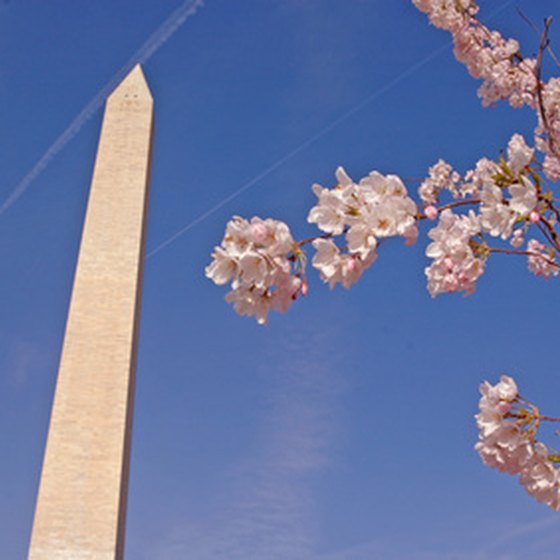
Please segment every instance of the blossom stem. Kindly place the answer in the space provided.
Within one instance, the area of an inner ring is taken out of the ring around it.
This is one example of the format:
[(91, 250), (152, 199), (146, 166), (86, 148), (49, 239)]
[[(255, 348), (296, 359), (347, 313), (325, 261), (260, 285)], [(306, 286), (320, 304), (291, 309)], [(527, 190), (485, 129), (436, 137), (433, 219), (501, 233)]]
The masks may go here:
[(560, 269), (560, 265), (549, 259), (541, 254), (532, 251), (512, 249), (497, 248), (487, 247), (487, 250), (491, 253), (498, 253), (519, 255), (532, 256), (544, 259), (547, 263), (556, 268)]
[(541, 216), (539, 223), (542, 223), (550, 235), (551, 239), (550, 241), (553, 246), (560, 252), (560, 240), (558, 235), (554, 228), (547, 219)]
[(539, 415), (539, 419), (542, 421), (559, 422), (560, 422), (560, 417), (555, 417), (544, 415)]
[[(460, 206), (472, 204), (477, 204), (481, 202), (480, 199), (470, 199), (466, 200), (461, 200), (452, 202), (442, 206), (436, 210), (440, 213), (447, 209), (451, 209)], [(427, 219), (427, 216), (424, 214), (420, 214), (418, 219), (422, 220), (423, 219)]]
[[(524, 13), (519, 7), (516, 7), (516, 10), (521, 18), (531, 27), (540, 38), (541, 33), (537, 27)], [(554, 52), (550, 45), (548, 44), (547, 49), (552, 59), (559, 68), (560, 66), (560, 61)]]
[(560, 213), (559, 211), (550, 200), (546, 200), (545, 202), (547, 206), (555, 215), (557, 220), (560, 221)]
[(297, 246), (300, 247), (307, 244), (311, 243), (316, 240), (319, 239), (330, 239), (334, 237), (334, 234), (331, 232), (323, 234), (307, 238), (306, 238), (296, 243)]
[(548, 242), (553, 246), (555, 245), (553, 240), (550, 236), (547, 230), (541, 223), (537, 223), (536, 225)]
[(537, 83), (537, 88), (536, 88), (538, 107), (542, 122), (547, 134), (548, 143), (552, 152), (556, 154), (555, 147), (551, 133), (550, 127), (544, 106), (543, 93), (543, 84), (541, 79), (542, 71), (542, 61), (544, 52), (549, 45), (548, 35), (550, 26), (553, 18), (549, 17), (544, 20), (544, 28), (542, 33), (539, 47), (539, 51), (537, 56), (535, 70), (535, 75)]
[(481, 202), (481, 200), (480, 199), (476, 199), (472, 198), (474, 199), (462, 200), (453, 202), (445, 205), (439, 208), (438, 211), (441, 212), (444, 210), (464, 205), (473, 204), (477, 204)]

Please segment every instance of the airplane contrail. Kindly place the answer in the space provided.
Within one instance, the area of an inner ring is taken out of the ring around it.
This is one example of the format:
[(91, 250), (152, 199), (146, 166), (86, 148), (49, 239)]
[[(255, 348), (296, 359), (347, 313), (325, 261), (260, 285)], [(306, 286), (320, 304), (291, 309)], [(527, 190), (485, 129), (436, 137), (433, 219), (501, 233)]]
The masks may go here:
[(278, 159), (273, 163), (213, 206), (184, 226), (147, 253), (146, 258), (150, 258), (161, 251), (195, 226), (202, 222), (219, 210), (228, 203), (241, 195), (284, 164), (321, 139), (346, 120), (399, 84), (411, 75), (434, 59), (452, 46), (452, 42), (447, 42), (427, 55), (425, 58), (414, 64), (378, 89), (370, 94), (348, 110), (325, 126), (312, 136)]
[(27, 190), (33, 182), (44, 170), (56, 155), (72, 140), (85, 124), (95, 113), (109, 95), (136, 64), (141, 64), (145, 62), (203, 5), (203, 0), (186, 0), (162, 23), (133, 55), (130, 59), (91, 100), (47, 150), (43, 155), (20, 181), (0, 207), (0, 216), (14, 204)]
[[(340, 116), (332, 121), (312, 136), (278, 159), (209, 209), (205, 211), (167, 238), (146, 254), (146, 259), (150, 258), (163, 250), (185, 234), (191, 229), (208, 218), (227, 204), (241, 195), (277, 169), (310, 146), (314, 144), (325, 136), (338, 126), (365, 107), (398, 85), (403, 81), (444, 52), (452, 47), (454, 41), (449, 41), (430, 53), (426, 57), (412, 65), (380, 88), (367, 96)], [(488, 20), (491, 20), (517, 0), (506, 0), (506, 2), (489, 14)]]

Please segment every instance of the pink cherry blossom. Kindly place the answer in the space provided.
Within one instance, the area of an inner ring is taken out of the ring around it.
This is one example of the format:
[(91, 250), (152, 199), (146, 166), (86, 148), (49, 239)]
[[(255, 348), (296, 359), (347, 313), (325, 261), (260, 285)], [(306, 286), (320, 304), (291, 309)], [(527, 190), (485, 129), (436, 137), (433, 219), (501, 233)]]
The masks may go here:
[(312, 264), (320, 273), (321, 279), (328, 284), (331, 289), (338, 283), (348, 288), (357, 282), (365, 270), (371, 266), (377, 257), (376, 251), (372, 250), (364, 256), (356, 255), (343, 254), (332, 240), (320, 239), (316, 239), (313, 243), (316, 253), (312, 260)]
[(508, 161), (508, 165), (512, 173), (516, 176), (530, 164), (534, 154), (534, 150), (527, 145), (523, 137), (519, 134), (514, 134), (510, 140), (507, 147)]
[(449, 208), (441, 213), (438, 225), (429, 232), (428, 236), (433, 240), (426, 249), (426, 255), (435, 261), (424, 270), (428, 280), (428, 289), (433, 298), (439, 294), (448, 292), (465, 291), (467, 295), (473, 292), (476, 286), (476, 282), (484, 271), (484, 261), (480, 258), (475, 256), (469, 242), (471, 238), (480, 232), (480, 225), (478, 217), (471, 211), (467, 216), (460, 216), (453, 213)]
[(460, 192), (461, 196), (465, 197), (469, 196), (474, 197), (479, 196), (484, 184), (493, 182), (493, 177), (500, 173), (499, 165), (495, 162), (487, 158), (481, 158), (476, 164), (475, 169), (469, 170), (465, 175), (464, 181), (460, 187)]
[(547, 178), (552, 181), (556, 182), (560, 181), (560, 158), (555, 155), (551, 154), (547, 154), (544, 159), (543, 164), (543, 171)]
[(479, 432), (479, 440), (475, 447), (483, 462), (488, 466), (510, 474), (519, 476), (519, 480), (529, 494), (537, 500), (544, 503), (556, 511), (560, 511), (560, 472), (551, 459), (551, 452), (545, 444), (536, 440), (536, 430), (539, 422), (537, 410), (534, 406), (520, 398), (515, 380), (508, 376), (502, 376), (499, 383), (493, 386), (487, 382), (480, 385), (481, 398), (479, 404), (479, 413), (475, 416)]
[(480, 387), (481, 397), (479, 405), (480, 410), (476, 417), (477, 425), (480, 431), (479, 440), (475, 447), (485, 464), (491, 467), (510, 474), (519, 474), (532, 458), (532, 451), (530, 438), (520, 428), (515, 422), (511, 422), (506, 418), (518, 396), (517, 387), (514, 380), (508, 376), (502, 376), (499, 383), (494, 386), (485, 381)]
[(528, 269), (537, 276), (542, 276), (548, 280), (551, 276), (557, 276), (560, 271), (560, 265), (557, 264), (553, 255), (546, 251), (546, 246), (537, 240), (531, 239), (528, 243), (528, 251), (531, 253), (528, 257)]
[(524, 245), (524, 232), (522, 229), (518, 229), (516, 230), (515, 230), (510, 240), (510, 243), (512, 247), (518, 248)]
[(219, 285), (231, 283), (233, 290), (226, 295), (226, 301), (233, 304), (235, 311), (241, 315), (255, 316), (260, 325), (266, 323), (269, 310), (274, 309), (282, 312), (287, 311), (302, 286), (302, 281), (299, 275), (292, 271), (292, 263), (297, 259), (289, 257), (298, 250), (287, 225), (277, 220), (254, 217), (250, 222), (240, 217), (235, 217), (227, 224), (225, 236), (220, 246), (216, 247), (212, 255), (214, 260), (205, 269), (205, 275)]
[[(424, 203), (432, 206), (438, 202), (439, 196), (442, 191), (446, 190), (452, 193), (454, 197), (458, 197), (458, 187), (461, 177), (448, 163), (440, 159), (436, 164), (429, 168), (429, 177), (423, 181), (418, 190), (418, 194)], [(427, 213), (428, 219), (435, 219), (429, 217)]]
[[(519, 181), (509, 186), (506, 191), (490, 180), (485, 183), (480, 194), (481, 204), (481, 225), (483, 230), (495, 237), (501, 237), (506, 240), (512, 233), (513, 226), (519, 219), (528, 217), (537, 204), (537, 197), (535, 185), (526, 177), (520, 176)], [(511, 196), (508, 198), (503, 195), (507, 192)]]
[(542, 87), (542, 111), (538, 111), (539, 124), (535, 130), (535, 143), (537, 148), (546, 156), (544, 161), (543, 170), (549, 179), (553, 181), (560, 181), (560, 78), (552, 78)]
[(550, 453), (549, 449), (542, 442), (535, 442), (533, 449), (534, 451), (530, 461), (525, 466), (520, 475), (520, 482), (528, 493), (538, 501), (545, 504), (555, 511), (560, 511), (560, 472), (553, 463), (549, 459)]

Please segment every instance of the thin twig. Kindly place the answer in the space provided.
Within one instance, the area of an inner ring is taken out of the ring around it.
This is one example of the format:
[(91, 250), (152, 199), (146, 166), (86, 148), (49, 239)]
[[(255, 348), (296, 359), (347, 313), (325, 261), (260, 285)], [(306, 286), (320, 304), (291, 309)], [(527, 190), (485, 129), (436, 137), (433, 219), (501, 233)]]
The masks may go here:
[(560, 270), (560, 264), (553, 261), (547, 257), (539, 253), (531, 251), (525, 250), (506, 249), (502, 248), (497, 248), (487, 247), (487, 250), (492, 253), (498, 253), (518, 255), (532, 256), (543, 259), (550, 265)]
[(554, 246), (554, 243), (547, 230), (540, 222), (537, 222), (537, 226), (539, 230), (543, 235), (551, 246)]
[(539, 415), (539, 419), (542, 421), (560, 422), (560, 418), (556, 417), (549, 416), (545, 415)]
[(331, 231), (330, 233), (326, 233), (322, 235), (315, 236), (304, 239), (296, 243), (299, 247), (303, 246), (303, 245), (311, 243), (316, 240), (319, 239), (329, 239), (335, 236), (334, 235)]
[[(540, 32), (536, 25), (523, 13), (521, 9), (517, 5), (516, 10), (518, 14), (535, 32), (540, 37)], [(556, 64), (556, 65), (560, 67), (560, 60), (558, 59), (550, 45), (547, 45), (547, 49), (551, 57)]]
[(444, 210), (453, 208), (459, 206), (471, 204), (477, 204), (481, 202), (481, 201), (482, 200), (473, 198), (473, 199), (462, 200), (453, 202), (443, 206), (438, 209), (439, 212), (442, 212)]
[(549, 16), (544, 22), (544, 28), (541, 37), (535, 68), (535, 75), (537, 82), (537, 98), (539, 111), (543, 125), (546, 131), (550, 148), (555, 153), (555, 148), (546, 113), (544, 106), (543, 95), (542, 70), (542, 64), (543, 54), (549, 44), (548, 37), (549, 28), (552, 22), (552, 17)]
[[(470, 199), (466, 200), (462, 200), (449, 203), (437, 209), (438, 211), (438, 216), (443, 211), (447, 209), (451, 209), (455, 207), (471, 204), (476, 204), (481, 202), (480, 199)], [(418, 220), (428, 219), (426, 215), (420, 212), (417, 217)]]
[(545, 200), (545, 202), (548, 207), (555, 215), (557, 220), (560, 221), (560, 211), (554, 205), (550, 200)]
[(560, 252), (560, 240), (558, 235), (554, 228), (547, 219), (541, 216), (541, 218), (538, 223), (542, 223), (545, 227), (549, 233), (552, 239), (551, 243), (556, 249), (556, 250)]

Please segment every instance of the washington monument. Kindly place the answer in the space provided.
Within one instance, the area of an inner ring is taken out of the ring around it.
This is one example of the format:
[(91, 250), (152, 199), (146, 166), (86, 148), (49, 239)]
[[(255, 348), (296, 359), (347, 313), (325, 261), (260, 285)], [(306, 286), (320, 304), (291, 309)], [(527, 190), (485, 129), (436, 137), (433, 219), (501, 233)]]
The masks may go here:
[(71, 298), (36, 507), (28, 560), (121, 560), (123, 554), (137, 347), (152, 131), (153, 101), (140, 66), (136, 66), (110, 96), (106, 105)]

